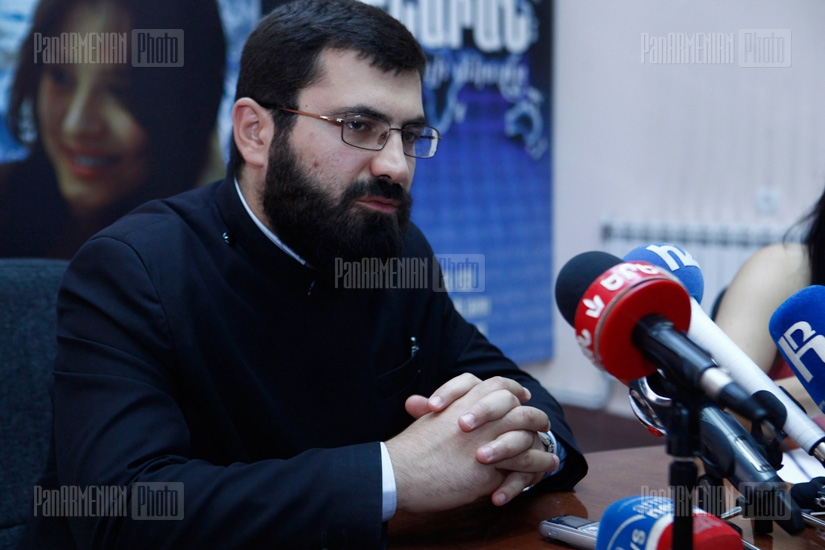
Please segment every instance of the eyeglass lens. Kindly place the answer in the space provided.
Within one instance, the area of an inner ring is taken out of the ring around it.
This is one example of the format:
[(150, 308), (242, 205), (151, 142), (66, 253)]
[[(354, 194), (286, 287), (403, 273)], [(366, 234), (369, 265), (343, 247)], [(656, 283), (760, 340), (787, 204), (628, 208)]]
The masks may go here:
[(433, 128), (418, 124), (409, 124), (400, 129), (391, 128), (390, 124), (384, 120), (361, 114), (354, 114), (343, 117), (342, 130), (342, 139), (345, 143), (360, 148), (372, 150), (379, 150), (383, 148), (388, 139), (391, 130), (400, 131), (405, 155), (420, 158), (428, 158), (434, 155), (437, 147), (438, 137), (437, 133)]

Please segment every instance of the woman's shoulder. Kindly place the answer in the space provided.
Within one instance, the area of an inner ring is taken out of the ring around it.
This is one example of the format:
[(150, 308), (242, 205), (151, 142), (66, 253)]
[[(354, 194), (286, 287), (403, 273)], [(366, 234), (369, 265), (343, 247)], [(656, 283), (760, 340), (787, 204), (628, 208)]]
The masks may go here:
[(756, 261), (762, 263), (767, 263), (779, 261), (790, 262), (794, 264), (803, 263), (807, 264), (807, 250), (804, 244), (799, 242), (778, 242), (766, 246), (756, 251), (751, 257)]
[(761, 269), (779, 276), (785, 276), (789, 275), (802, 276), (806, 281), (810, 281), (810, 264), (807, 247), (803, 243), (795, 242), (780, 242), (765, 246), (754, 253), (751, 259), (746, 262), (755, 264)]
[(772, 244), (759, 249), (748, 258), (741, 267), (734, 280), (733, 284), (741, 285), (763, 294), (767, 291), (783, 298), (810, 284), (811, 272), (807, 249), (804, 244), (795, 242), (782, 242)]

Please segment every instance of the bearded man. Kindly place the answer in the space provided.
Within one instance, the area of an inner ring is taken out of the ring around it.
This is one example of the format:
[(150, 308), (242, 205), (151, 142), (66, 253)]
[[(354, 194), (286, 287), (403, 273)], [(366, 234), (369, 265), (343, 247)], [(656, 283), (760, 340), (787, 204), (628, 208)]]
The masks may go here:
[[(43, 487), (123, 487), (136, 501), (154, 504), (129, 513), (36, 518), (31, 531), (39, 547), (174, 548), (381, 548), (386, 542), (386, 522), (396, 513), (447, 510), (485, 497), (502, 506), (526, 490), (570, 490), (587, 471), (557, 401), (460, 316), (439, 283), (439, 270), (428, 242), (410, 219), (410, 190), (417, 161), (430, 162), (442, 140), (438, 130), (427, 125), (421, 98), (426, 58), (409, 30), (382, 10), (354, 0), (296, 0), (265, 16), (245, 44), (238, 78), (228, 176), (222, 181), (139, 208), (88, 241), (70, 264), (59, 296), (59, 348), (54, 380), (54, 447)], [(430, 284), (348, 287), (339, 283), (336, 265), (366, 260), (366, 266), (413, 260), (430, 268)], [(160, 518), (158, 502), (168, 505)]]

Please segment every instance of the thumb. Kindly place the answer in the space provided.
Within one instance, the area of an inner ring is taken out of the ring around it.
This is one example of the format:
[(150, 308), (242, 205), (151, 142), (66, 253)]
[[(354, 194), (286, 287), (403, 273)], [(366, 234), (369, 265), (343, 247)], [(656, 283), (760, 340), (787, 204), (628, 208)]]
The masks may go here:
[(430, 411), (428, 399), (420, 395), (412, 395), (405, 401), (405, 410), (416, 420), (432, 411)]

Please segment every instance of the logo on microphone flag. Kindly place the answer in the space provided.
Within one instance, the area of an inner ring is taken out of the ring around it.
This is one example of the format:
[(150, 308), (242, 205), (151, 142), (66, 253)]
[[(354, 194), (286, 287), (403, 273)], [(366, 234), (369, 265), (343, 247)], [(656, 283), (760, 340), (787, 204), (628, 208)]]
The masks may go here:
[(577, 340), (584, 354), (597, 367), (609, 372), (612, 365), (624, 365), (627, 372), (622, 375), (629, 381), (649, 374), (656, 369), (644, 357), (642, 351), (635, 346), (631, 334), (636, 322), (646, 315), (657, 314), (666, 315), (674, 324), (676, 330), (687, 331), (690, 323), (690, 305), (689, 296), (681, 282), (665, 270), (646, 262), (624, 262), (611, 267), (599, 276), (585, 291), (576, 309), (574, 324)]
[(821, 410), (825, 413), (825, 374), (825, 309), (825, 285), (811, 285), (800, 290), (787, 299), (773, 314), (769, 322), (769, 331), (780, 352), (809, 395)]
[[(672, 547), (674, 511), (673, 500), (661, 497), (635, 496), (619, 500), (608, 507), (601, 518), (596, 544), (596, 550), (668, 550)], [(693, 550), (725, 550), (742, 547), (741, 537), (733, 528), (714, 516), (694, 507), (692, 520), (693, 524)]]
[[(794, 367), (796, 367), (806, 382), (810, 382), (813, 376), (809, 369), (805, 366), (801, 359), (802, 355), (809, 351), (814, 351), (818, 357), (820, 363), (825, 363), (825, 336), (816, 333), (816, 332), (807, 321), (799, 321), (795, 323), (784, 332), (778, 343), (786, 358)], [(799, 336), (799, 343), (795, 336)]]

